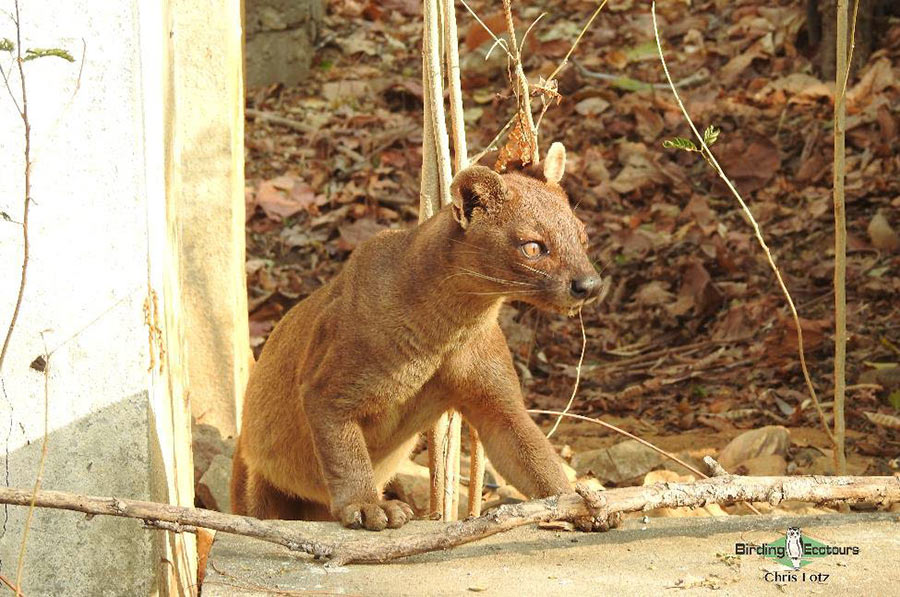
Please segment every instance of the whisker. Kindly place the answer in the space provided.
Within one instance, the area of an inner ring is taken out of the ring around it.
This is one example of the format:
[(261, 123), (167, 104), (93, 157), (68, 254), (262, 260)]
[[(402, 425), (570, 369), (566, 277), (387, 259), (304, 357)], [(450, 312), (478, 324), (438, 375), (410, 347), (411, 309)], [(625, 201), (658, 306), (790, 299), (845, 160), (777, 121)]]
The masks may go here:
[(461, 245), (473, 247), (480, 250), (479, 252), (483, 252), (483, 248), (478, 245), (471, 243), (454, 239), (447, 239), (450, 240), (450, 241)]
[(527, 282), (506, 279), (492, 276), (466, 268), (457, 268), (462, 270), (456, 274), (451, 275), (471, 275), (471, 276), (496, 282), (502, 284), (515, 285), (532, 287), (536, 286), (534, 284)]
[(507, 296), (511, 295), (534, 294), (541, 292), (540, 290), (537, 289), (533, 290), (519, 290), (497, 291), (475, 292), (463, 292), (462, 294), (485, 296)]
[(548, 278), (552, 278), (552, 275), (542, 270), (529, 266), (525, 264), (517, 263), (513, 264), (522, 267), (526, 269), (544, 276)]

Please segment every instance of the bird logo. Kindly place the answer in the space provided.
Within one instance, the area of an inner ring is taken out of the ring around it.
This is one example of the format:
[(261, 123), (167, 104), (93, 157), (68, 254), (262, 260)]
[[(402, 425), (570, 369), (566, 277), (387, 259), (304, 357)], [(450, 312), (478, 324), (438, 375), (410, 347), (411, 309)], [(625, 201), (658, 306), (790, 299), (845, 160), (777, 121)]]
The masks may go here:
[(790, 559), (794, 570), (799, 570), (801, 561), (804, 555), (804, 546), (801, 531), (799, 527), (789, 527), (787, 530), (785, 544), (787, 555)]

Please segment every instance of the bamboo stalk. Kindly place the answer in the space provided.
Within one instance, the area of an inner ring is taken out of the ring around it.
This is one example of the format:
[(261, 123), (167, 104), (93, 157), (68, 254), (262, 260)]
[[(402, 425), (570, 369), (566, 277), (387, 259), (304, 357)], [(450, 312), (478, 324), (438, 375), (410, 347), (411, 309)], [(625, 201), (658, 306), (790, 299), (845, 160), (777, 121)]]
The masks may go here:
[(444, 19), (444, 43), (450, 104), (450, 115), (454, 156), (454, 169), (456, 174), (468, 166), (468, 158), (461, 88), (458, 46), (458, 38), (455, 8), (453, 0), (442, 0), (442, 12)]
[(470, 466), (468, 492), (468, 517), (477, 517), (481, 515), (483, 486), (485, 467), (485, 460), (483, 444), (481, 443), (477, 430), (470, 423), (469, 427), (470, 449)]

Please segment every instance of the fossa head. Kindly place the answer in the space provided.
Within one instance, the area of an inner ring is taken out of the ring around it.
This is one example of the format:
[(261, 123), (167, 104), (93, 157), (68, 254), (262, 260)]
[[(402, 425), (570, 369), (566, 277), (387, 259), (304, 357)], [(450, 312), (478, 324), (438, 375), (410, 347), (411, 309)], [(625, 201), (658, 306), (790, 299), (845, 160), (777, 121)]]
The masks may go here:
[(598, 297), (601, 287), (601, 278), (587, 256), (587, 238), (583, 223), (576, 217), (560, 184), (565, 168), (565, 150), (561, 143), (553, 143), (545, 159), (542, 171), (497, 173), (483, 166), (471, 166), (456, 175), (451, 188), (453, 197), (452, 214), (461, 230), (452, 247), (453, 259), (466, 279), (466, 292), (488, 296), (495, 295), (526, 302), (549, 311), (571, 313)]

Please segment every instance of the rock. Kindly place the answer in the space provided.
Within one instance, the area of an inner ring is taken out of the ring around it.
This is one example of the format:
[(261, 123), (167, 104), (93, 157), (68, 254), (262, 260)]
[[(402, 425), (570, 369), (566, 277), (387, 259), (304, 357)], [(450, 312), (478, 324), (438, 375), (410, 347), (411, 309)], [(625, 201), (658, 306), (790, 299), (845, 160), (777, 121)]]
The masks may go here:
[(231, 513), (230, 488), (232, 461), (230, 457), (220, 454), (214, 457), (203, 475), (195, 486), (196, 499), (206, 508), (227, 513)]
[(770, 454), (756, 457), (745, 461), (738, 465), (735, 470), (731, 471), (735, 474), (754, 476), (784, 476), (787, 472), (787, 463), (784, 457), (778, 454)]
[(641, 477), (649, 471), (660, 465), (665, 457), (634, 440), (627, 440), (608, 448), (592, 450), (575, 454), (572, 459), (572, 464), (579, 476), (591, 473), (600, 480), (618, 484), (624, 481)]
[(418, 517), (428, 515), (430, 504), (430, 485), (429, 468), (406, 459), (400, 466), (397, 473), (388, 485), (398, 498), (411, 506)]
[(578, 480), (577, 483), (584, 486), (589, 490), (596, 491), (605, 491), (605, 488), (601, 482), (595, 478), (591, 477), (586, 477)]
[(664, 483), (668, 482), (681, 483), (687, 483), (696, 481), (696, 477), (691, 474), (679, 474), (675, 472), (667, 470), (657, 470), (649, 472), (645, 475), (642, 485), (647, 486), (657, 483)]
[[(708, 474), (708, 468), (701, 458), (703, 456), (684, 451), (675, 454), (679, 459), (692, 466), (700, 471)], [(660, 468), (680, 474), (690, 474), (690, 471), (674, 460), (665, 459)], [(702, 455), (714, 455), (714, 451), (710, 451)]]
[(738, 465), (746, 461), (760, 456), (777, 454), (784, 458), (787, 454), (787, 450), (790, 443), (789, 431), (784, 426), (768, 426), (745, 432), (733, 439), (719, 454), (717, 462), (730, 473)]
[(511, 485), (505, 485), (497, 489), (497, 493), (500, 498), (504, 500), (521, 501), (528, 501), (527, 497)]
[(900, 247), (900, 236), (892, 228), (886, 217), (879, 211), (873, 217), (867, 229), (872, 244), (875, 248), (886, 251), (891, 252), (897, 251)]
[(205, 473), (214, 459), (218, 455), (225, 455), (230, 461), (234, 451), (234, 442), (232, 438), (223, 439), (218, 429), (210, 424), (198, 424), (192, 421), (192, 448), (195, 484)]
[(482, 512), (483, 514), (502, 505), (513, 504), (520, 503), (529, 499), (511, 485), (503, 485), (496, 490), (496, 498), (482, 504)]
[(571, 486), (574, 487), (577, 479), (577, 473), (574, 468), (567, 464), (566, 462), (561, 463), (564, 472)]

